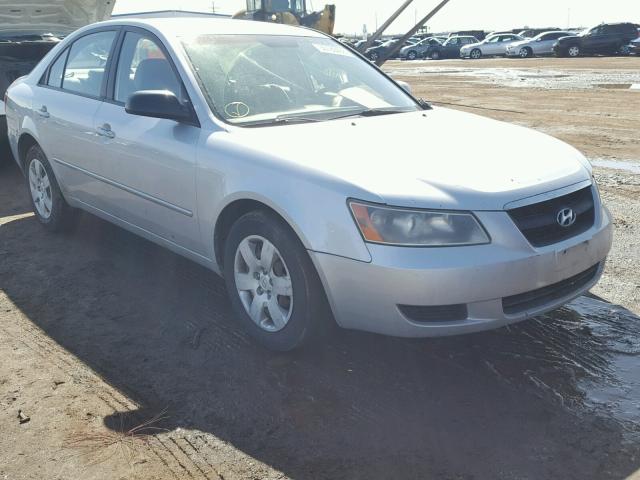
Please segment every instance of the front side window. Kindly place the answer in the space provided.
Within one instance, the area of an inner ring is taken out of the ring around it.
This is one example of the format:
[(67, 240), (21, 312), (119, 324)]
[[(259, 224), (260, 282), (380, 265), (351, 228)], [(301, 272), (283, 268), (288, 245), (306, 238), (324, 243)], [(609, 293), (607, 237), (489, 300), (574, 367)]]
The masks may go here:
[(62, 83), (62, 88), (69, 91), (96, 97), (100, 96), (106, 66), (116, 34), (114, 31), (104, 31), (84, 36), (73, 43), (70, 50)]
[(162, 50), (154, 40), (135, 32), (127, 32), (123, 42), (117, 68), (115, 85), (114, 100), (125, 103), (133, 92), (147, 90), (166, 90), (170, 91), (180, 98), (181, 94), (181, 84), (172, 67)]
[(414, 100), (368, 63), (357, 56), (349, 49), (328, 38), (258, 35), (220, 35), (206, 34), (183, 39), (183, 44), (196, 75), (213, 111), (230, 123), (242, 125), (269, 123), (281, 117), (295, 115), (316, 120), (327, 120), (350, 114), (361, 114), (364, 110), (414, 111), (420, 109)]

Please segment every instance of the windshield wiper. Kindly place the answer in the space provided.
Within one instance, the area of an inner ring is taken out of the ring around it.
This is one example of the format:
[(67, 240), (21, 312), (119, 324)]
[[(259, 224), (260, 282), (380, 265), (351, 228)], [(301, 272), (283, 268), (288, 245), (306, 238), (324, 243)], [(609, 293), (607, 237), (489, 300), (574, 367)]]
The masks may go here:
[(396, 109), (376, 108), (367, 109), (358, 111), (329, 118), (333, 120), (359, 116), (366, 117), (371, 117), (385, 115), (404, 113), (410, 112), (411, 110)]
[(275, 126), (284, 125), (298, 124), (319, 122), (323, 120), (315, 118), (304, 117), (292, 115), (293, 116), (281, 115), (271, 119), (263, 120), (259, 120), (252, 122), (248, 122), (239, 125), (247, 127)]

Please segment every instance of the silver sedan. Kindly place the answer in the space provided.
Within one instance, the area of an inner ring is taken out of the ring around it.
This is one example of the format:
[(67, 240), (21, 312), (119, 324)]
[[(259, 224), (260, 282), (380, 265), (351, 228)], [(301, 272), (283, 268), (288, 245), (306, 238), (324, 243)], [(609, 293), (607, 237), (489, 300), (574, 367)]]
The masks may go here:
[(481, 42), (463, 46), (460, 51), (460, 57), (464, 58), (479, 59), (484, 56), (500, 56), (505, 55), (507, 47), (512, 43), (524, 40), (521, 36), (514, 34), (496, 34), (490, 35)]
[(553, 49), (554, 45), (558, 40), (560, 38), (574, 35), (573, 33), (564, 31), (553, 31), (542, 33), (532, 38), (512, 43), (507, 46), (506, 55), (509, 57), (515, 57), (528, 58), (534, 56), (551, 55), (554, 53)]
[[(80, 29), (58, 44), (29, 75), (14, 82), (7, 92), (8, 140), (25, 179), (37, 219), (47, 230), (58, 231), (72, 225), (79, 209), (90, 212), (206, 266), (224, 277), (238, 323), (263, 345), (276, 350), (291, 350), (317, 338), (334, 321), (342, 327), (408, 337), (448, 335), (489, 329), (525, 319), (557, 307), (588, 290), (598, 281), (611, 245), (611, 218), (602, 204), (587, 160), (572, 147), (541, 133), (465, 113), (429, 106), (337, 40), (311, 30), (265, 23), (203, 18), (162, 18), (109, 21)], [(401, 134), (403, 142), (388, 141)]]

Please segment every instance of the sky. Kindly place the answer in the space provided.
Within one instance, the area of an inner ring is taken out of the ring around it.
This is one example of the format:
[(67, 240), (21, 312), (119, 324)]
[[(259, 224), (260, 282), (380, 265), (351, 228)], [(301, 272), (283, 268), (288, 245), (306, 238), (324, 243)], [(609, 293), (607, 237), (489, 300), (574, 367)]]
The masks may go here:
[[(592, 0), (535, 0), (527, 2), (520, 0), (452, 0), (428, 24), (431, 31), (441, 31), (471, 29), (500, 30), (527, 26), (534, 27), (586, 27), (605, 22), (630, 21), (640, 24), (640, 0), (608, 0), (604, 2)], [(362, 34), (364, 24), (370, 33), (376, 30), (376, 24), (381, 24), (402, 4), (401, 0), (309, 0), (315, 9), (322, 9), (325, 3), (334, 3), (337, 9), (336, 33), (353, 34)], [(213, 6), (220, 13), (232, 13), (243, 8), (245, 4), (244, 0), (116, 0), (114, 13), (171, 9), (202, 11), (211, 11)], [(396, 21), (386, 33), (404, 33), (438, 4), (440, 0), (415, 0)]]

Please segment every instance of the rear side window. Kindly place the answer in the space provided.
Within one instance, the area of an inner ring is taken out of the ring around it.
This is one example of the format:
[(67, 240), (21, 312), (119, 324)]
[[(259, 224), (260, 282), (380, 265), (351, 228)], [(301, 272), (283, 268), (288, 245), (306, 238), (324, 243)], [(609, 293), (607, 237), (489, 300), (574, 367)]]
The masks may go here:
[(116, 31), (104, 31), (87, 35), (79, 39), (71, 46), (63, 79), (62, 88), (69, 91), (99, 98), (111, 47), (116, 36)]
[(69, 51), (67, 48), (50, 67), (49, 75), (47, 83), (48, 86), (60, 88), (62, 84), (62, 82), (65, 65)]

